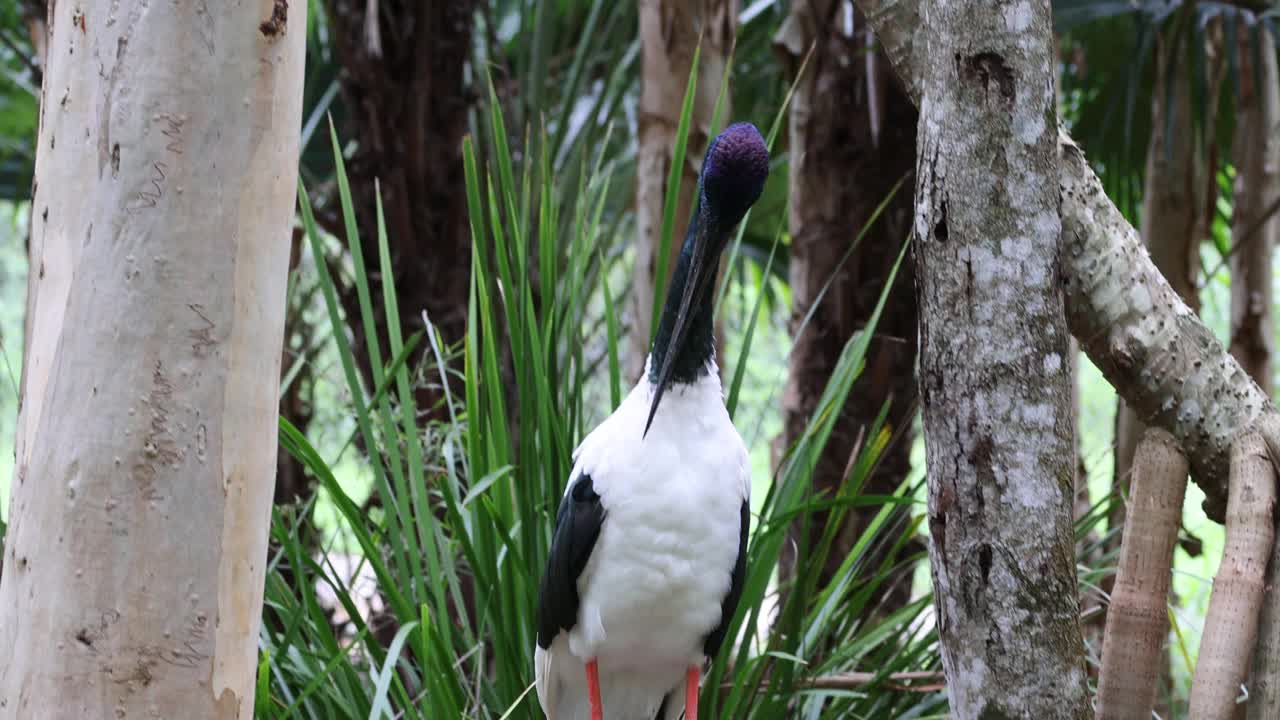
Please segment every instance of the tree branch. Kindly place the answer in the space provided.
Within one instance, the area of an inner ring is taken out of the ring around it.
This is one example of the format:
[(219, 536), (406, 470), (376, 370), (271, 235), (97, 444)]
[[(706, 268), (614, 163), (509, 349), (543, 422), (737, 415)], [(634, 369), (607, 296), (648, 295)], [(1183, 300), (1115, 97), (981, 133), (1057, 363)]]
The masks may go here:
[[(1136, 409), (1146, 424), (1160, 427), (1174, 434), (1188, 457), (1194, 479), (1206, 492), (1204, 508), (1209, 517), (1221, 523), (1225, 516), (1230, 445), (1236, 437), (1253, 428), (1264, 437), (1273, 463), (1280, 457), (1280, 412), (1219, 342), (1181, 300), (1153, 264), (1134, 229), (1107, 197), (1080, 149), (1065, 132), (1060, 132), (1061, 164), (1062, 269), (1068, 325), (1093, 363), (1097, 365), (1127, 403)], [(920, 104), (919, 79), (924, 63), (931, 61), (914, 33), (920, 24), (918, 0), (857, 0), (913, 100)]]
[[(816, 676), (805, 682), (804, 687), (812, 689), (841, 690), (854, 690), (877, 684), (877, 680), (882, 687), (909, 692), (932, 692), (945, 688), (946, 677), (942, 671), (903, 671), (882, 676), (873, 672), (847, 672)], [(720, 685), (721, 689), (728, 690), (734, 688), (734, 683), (727, 682)]]

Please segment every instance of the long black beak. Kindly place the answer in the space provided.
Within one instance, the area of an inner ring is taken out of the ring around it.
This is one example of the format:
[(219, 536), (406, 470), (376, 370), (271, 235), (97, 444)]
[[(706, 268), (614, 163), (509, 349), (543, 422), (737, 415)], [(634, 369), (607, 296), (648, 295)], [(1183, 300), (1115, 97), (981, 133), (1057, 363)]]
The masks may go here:
[(683, 290), (669, 346), (663, 360), (650, 409), (642, 438), (647, 435), (661, 400), (670, 382), (675, 360), (680, 354), (688, 333), (688, 317), (695, 298), (701, 299), (712, 280), (717, 275), (718, 263), (711, 260), (710, 229), (702, 218), (698, 218), (689, 277)]

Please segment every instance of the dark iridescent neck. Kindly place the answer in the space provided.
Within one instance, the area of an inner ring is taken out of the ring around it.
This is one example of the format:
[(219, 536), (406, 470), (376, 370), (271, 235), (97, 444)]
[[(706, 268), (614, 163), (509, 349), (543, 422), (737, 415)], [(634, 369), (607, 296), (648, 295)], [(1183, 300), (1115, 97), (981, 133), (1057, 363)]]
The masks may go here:
[[(706, 283), (699, 296), (694, 296), (687, 320), (688, 328), (685, 341), (674, 359), (671, 380), (672, 384), (688, 384), (707, 374), (709, 362), (714, 358), (714, 300), (716, 269), (720, 260), (718, 252), (705, 261), (712, 264), (712, 281)], [(698, 213), (691, 225), (679, 255), (653, 344), (649, 372), (649, 380), (656, 385), (664, 361), (671, 348), (672, 337), (681, 300), (687, 284), (692, 281), (691, 274), (695, 233), (699, 231), (699, 225), (706, 222), (706, 232), (723, 232), (705, 215)], [(725, 243), (713, 238), (714, 247), (722, 248)]]

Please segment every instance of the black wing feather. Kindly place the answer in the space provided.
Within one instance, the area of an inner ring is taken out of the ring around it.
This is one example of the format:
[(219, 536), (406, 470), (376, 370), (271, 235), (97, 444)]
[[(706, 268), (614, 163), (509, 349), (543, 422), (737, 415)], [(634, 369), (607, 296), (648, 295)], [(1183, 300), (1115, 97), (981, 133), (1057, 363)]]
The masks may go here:
[(539, 592), (537, 643), (544, 650), (549, 649), (559, 631), (572, 629), (576, 625), (580, 601), (577, 582), (591, 555), (603, 524), (605, 513), (590, 477), (584, 473), (579, 476), (560, 504), (549, 555)]
[(715, 658), (726, 636), (728, 629), (741, 597), (745, 580), (749, 524), (749, 503), (744, 499), (740, 512), (740, 540), (737, 558), (732, 572), (730, 589), (722, 602), (722, 615), (718, 625), (707, 638), (704, 645), (704, 654), (710, 658)]

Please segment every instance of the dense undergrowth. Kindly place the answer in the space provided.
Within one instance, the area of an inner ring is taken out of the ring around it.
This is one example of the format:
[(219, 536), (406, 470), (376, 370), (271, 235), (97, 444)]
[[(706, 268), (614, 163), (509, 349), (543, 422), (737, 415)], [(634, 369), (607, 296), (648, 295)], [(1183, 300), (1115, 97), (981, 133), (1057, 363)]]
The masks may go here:
[[(541, 718), (531, 687), (537, 586), (549, 544), (553, 516), (571, 467), (573, 449), (590, 427), (589, 384), (606, 377), (610, 410), (625, 390), (619, 362), (620, 311), (609, 273), (620, 260), (621, 234), (604, 216), (613, 169), (610, 157), (583, 155), (573, 186), (556, 182), (543, 136), (512, 153), (500, 105), (492, 94), (481, 148), (469, 137), (463, 147), (473, 244), (468, 332), (461, 350), (446, 347), (425, 316), (421, 333), (402, 338), (383, 222), (377, 239), (359, 238), (336, 132), (332, 136), (342, 217), (365, 328), (375, 328), (369, 275), (382, 275), (389, 337), (352, 337), (324, 261), (315, 266), (357, 427), (353, 440), (373, 478), (374, 504), (355, 499), (305, 435), (282, 418), (281, 446), (303, 463), (337, 513), (358, 568), (343, 567), (318, 539), (312, 503), (276, 509), (264, 611), (257, 713), (261, 718)], [(745, 594), (727, 642), (705, 680), (702, 701), (704, 718), (933, 717), (945, 713), (944, 693), (889, 678), (896, 672), (937, 670), (938, 662), (927, 594), (889, 612), (873, 606), (887, 582), (908, 582), (920, 551), (896, 553), (897, 561), (879, 560), (886, 545), (904, 549), (919, 532), (914, 488), (905, 481), (894, 496), (867, 497), (859, 491), (889, 437), (879, 426), (868, 429), (839, 497), (814, 497), (809, 480), (836, 416), (861, 368), (874, 323), (850, 340), (806, 432), (782, 459), (753, 520)], [(833, 547), (836, 523), (853, 508), (870, 506), (878, 512), (828, 585), (818, 588), (816, 579)], [(792, 522), (806, 522), (815, 510), (830, 511), (831, 529), (815, 547), (798, 547), (795, 581), (778, 582), (775, 567)], [(727, 359), (726, 402), (735, 411), (763, 295), (751, 307), (739, 356)], [(313, 256), (327, 258), (336, 240), (317, 229), (305, 189), (300, 189), (301, 214)], [(363, 382), (355, 363), (357, 342), (373, 361), (372, 383)], [(382, 267), (363, 267), (361, 242), (377, 242)], [(418, 408), (414, 391), (430, 383), (440, 403)], [(429, 348), (425, 367), (409, 367), (405, 359), (418, 344)], [(784, 219), (756, 219), (774, 233), (774, 249), (781, 242)], [(372, 575), (377, 591), (352, 586), (353, 575)], [(853, 684), (838, 676), (853, 671), (872, 674)], [(672, 202), (663, 234), (670, 240)]]

